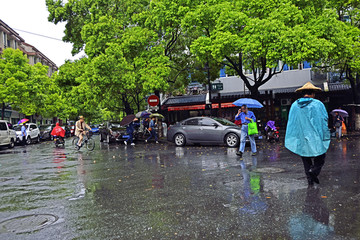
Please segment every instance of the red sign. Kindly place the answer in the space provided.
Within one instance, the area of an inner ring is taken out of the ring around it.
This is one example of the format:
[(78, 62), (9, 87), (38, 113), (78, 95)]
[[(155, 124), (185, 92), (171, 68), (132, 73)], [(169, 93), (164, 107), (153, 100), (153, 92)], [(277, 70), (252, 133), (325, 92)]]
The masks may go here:
[(159, 96), (154, 95), (150, 95), (152, 96), (149, 96), (147, 101), (150, 106), (154, 107), (158, 105), (159, 105), (160, 101), (158, 97)]

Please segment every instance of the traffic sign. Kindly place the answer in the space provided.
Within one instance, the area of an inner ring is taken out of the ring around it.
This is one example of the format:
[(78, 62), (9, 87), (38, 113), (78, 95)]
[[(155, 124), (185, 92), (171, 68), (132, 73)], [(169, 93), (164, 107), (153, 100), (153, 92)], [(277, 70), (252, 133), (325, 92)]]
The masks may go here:
[(223, 90), (223, 83), (212, 83), (211, 85), (211, 89), (212, 91), (216, 91)]
[(160, 102), (159, 97), (155, 95), (150, 95), (152, 96), (149, 96), (147, 101), (150, 106), (154, 107), (158, 105), (159, 105)]

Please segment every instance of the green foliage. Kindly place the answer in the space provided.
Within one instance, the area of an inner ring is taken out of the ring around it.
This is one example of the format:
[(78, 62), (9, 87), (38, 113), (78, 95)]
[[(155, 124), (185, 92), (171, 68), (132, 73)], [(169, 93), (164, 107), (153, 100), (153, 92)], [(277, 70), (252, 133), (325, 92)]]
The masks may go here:
[(48, 67), (38, 63), (33, 66), (29, 65), (27, 57), (19, 50), (15, 50), (10, 48), (6, 48), (0, 58), (0, 101), (3, 105), (3, 109), (7, 105), (11, 105), (11, 107), (27, 115), (40, 114), (44, 116), (54, 116), (58, 112), (62, 105), (61, 102), (57, 105), (56, 101), (58, 94), (58, 89), (54, 81), (48, 77)]

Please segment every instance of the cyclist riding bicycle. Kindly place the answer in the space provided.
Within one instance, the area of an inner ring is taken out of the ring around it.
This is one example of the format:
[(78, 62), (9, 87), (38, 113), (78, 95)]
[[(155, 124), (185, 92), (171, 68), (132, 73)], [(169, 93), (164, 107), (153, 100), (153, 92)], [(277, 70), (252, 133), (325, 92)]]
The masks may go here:
[(79, 139), (78, 144), (77, 142), (78, 147), (81, 147), (83, 138), (86, 134), (86, 129), (91, 129), (89, 125), (85, 123), (84, 117), (82, 116), (80, 116), (78, 121), (76, 122), (75, 127), (75, 135), (80, 138)]

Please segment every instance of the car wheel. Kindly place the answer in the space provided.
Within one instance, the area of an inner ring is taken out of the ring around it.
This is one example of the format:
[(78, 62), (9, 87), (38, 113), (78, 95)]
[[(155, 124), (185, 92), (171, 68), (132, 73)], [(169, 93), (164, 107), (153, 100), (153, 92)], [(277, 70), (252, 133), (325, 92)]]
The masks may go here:
[(12, 149), (10, 148), (14, 148), (15, 144), (14, 140), (12, 139), (8, 147), (8, 148)]
[(184, 135), (180, 133), (179, 133), (175, 135), (174, 138), (174, 142), (176, 146), (184, 146), (186, 143), (186, 139)]
[(228, 147), (236, 147), (239, 143), (239, 138), (236, 134), (232, 133), (228, 133), (230, 134), (227, 134), (225, 138), (225, 142)]
[(40, 139), (41, 140), (39, 135), (38, 134), (36, 142), (39, 143), (40, 143)]
[(29, 136), (26, 140), (26, 145), (30, 145), (31, 143), (31, 138)]

